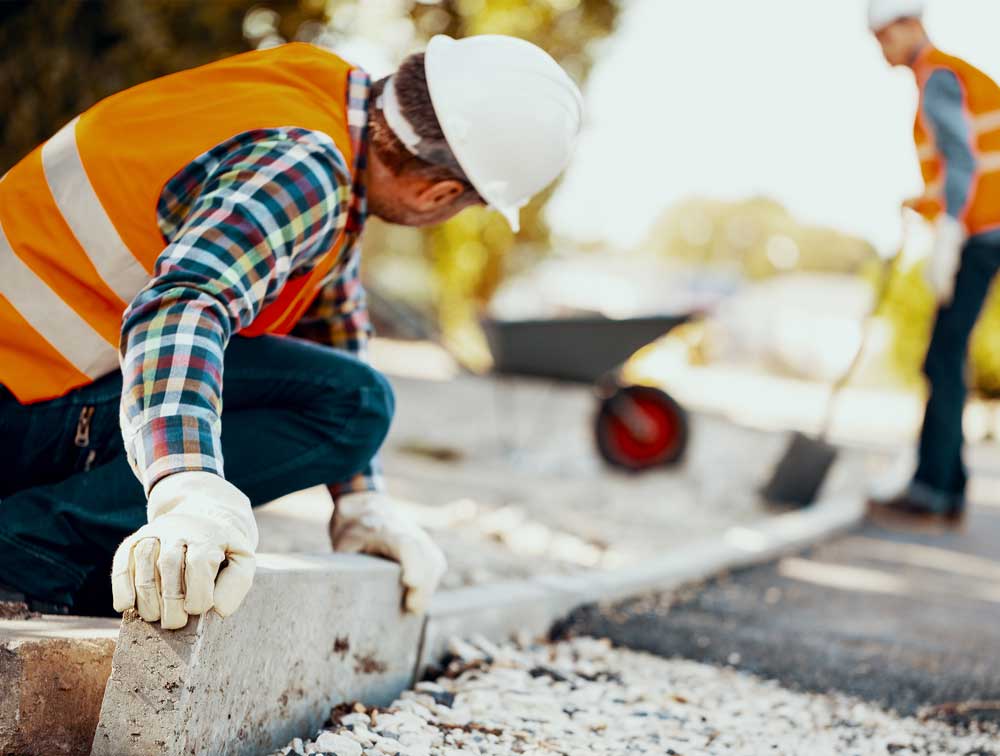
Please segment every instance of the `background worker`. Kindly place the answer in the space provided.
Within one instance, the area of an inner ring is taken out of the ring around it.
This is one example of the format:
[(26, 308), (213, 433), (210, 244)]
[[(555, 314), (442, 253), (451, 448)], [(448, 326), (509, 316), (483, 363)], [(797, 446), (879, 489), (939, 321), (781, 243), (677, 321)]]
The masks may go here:
[(920, 438), (918, 467), (912, 481), (899, 497), (876, 503), (898, 513), (954, 518), (963, 514), (967, 476), (963, 460), (962, 416), (966, 393), (965, 376), (968, 341), (1000, 263), (1000, 87), (969, 63), (934, 48), (922, 23), (925, 0), (871, 0), (869, 20), (887, 61), (894, 66), (907, 66), (913, 71), (921, 95), (915, 126), (916, 146), (927, 191), (905, 205), (935, 224), (935, 240), (926, 273), (939, 305), (924, 368), (931, 386)]
[(18, 163), (0, 182), (0, 583), (35, 604), (91, 612), (107, 609), (109, 572), (115, 611), (135, 607), (143, 618), (174, 629), (214, 607), (224, 617), (236, 610), (252, 583), (258, 534), (251, 507), (313, 485), (328, 484), (336, 504), (331, 533), (334, 549), (379, 554), (400, 562), (408, 610), (422, 611), (446, 568), (442, 553), (422, 530), (398, 515), (371, 462), (388, 430), (394, 404), (388, 381), (364, 362), (369, 324), (358, 274), (361, 234), (368, 211), (387, 221), (416, 226), (442, 222), (470, 205), (489, 203), (517, 227), (518, 209), (563, 171), (581, 124), (581, 95), (567, 74), (542, 50), (522, 40), (494, 35), (455, 40), (443, 36), (432, 39), (425, 54), (408, 57), (395, 74), (372, 85), (366, 73), (321, 48), (298, 43), (252, 52), (142, 84), (99, 102)]

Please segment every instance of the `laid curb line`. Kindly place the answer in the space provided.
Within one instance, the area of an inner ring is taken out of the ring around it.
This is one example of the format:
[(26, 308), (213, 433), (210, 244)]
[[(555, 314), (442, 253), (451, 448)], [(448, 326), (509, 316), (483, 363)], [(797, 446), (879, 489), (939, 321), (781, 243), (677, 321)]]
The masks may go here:
[(607, 572), (596, 572), (570, 576), (561, 575), (537, 576), (526, 580), (453, 590), (437, 595), (430, 608), (417, 667), (418, 678), (445, 655), (450, 637), (480, 635), (494, 642), (524, 635), (535, 637), (547, 634), (554, 623), (579, 606), (591, 603), (616, 601), (653, 590), (667, 590), (707, 578), (722, 572), (765, 562), (802, 549), (852, 528), (865, 518), (865, 505), (861, 498), (842, 496), (825, 499), (808, 509), (767, 516), (749, 525), (730, 527), (723, 534), (671, 550), (669, 554), (641, 565)]
[[(450, 637), (481, 636), (493, 641), (544, 636), (557, 621), (582, 604), (615, 601), (653, 590), (667, 590), (730, 570), (770, 560), (807, 547), (856, 525), (865, 517), (861, 498), (825, 499), (811, 509), (764, 517), (753, 524), (729, 528), (722, 534), (672, 550), (664, 556), (630, 568), (569, 576), (551, 575), (438, 593), (425, 619), (400, 613), (399, 567), (383, 560), (353, 555), (260, 555), (257, 580), (240, 613), (240, 622), (225, 621), (214, 615), (193, 620), (183, 631), (163, 631), (134, 617), (122, 621), (108, 678), (108, 647), (101, 656), (90, 652), (94, 636), (112, 634), (106, 624), (74, 627), (74, 638), (95, 671), (67, 695), (93, 694), (96, 701), (107, 678), (100, 724), (90, 718), (89, 733), (97, 729), (93, 753), (133, 754), (206, 752), (237, 755), (266, 752), (319, 727), (333, 704), (356, 699), (381, 706), (390, 702), (445, 656)], [(37, 725), (51, 727), (47, 714), (32, 725), (28, 712), (0, 709), (1, 718), (23, 733)], [(37, 642), (58, 644), (59, 659), (74, 655), (64, 638), (46, 638), (40, 619), (20, 623), (39, 636)], [(34, 743), (20, 739), (25, 755), (52, 751), (50, 742), (32, 751)], [(84, 736), (69, 752), (86, 753)], [(85, 722), (73, 725), (83, 734), (89, 730)], [(23, 647), (9, 642), (8, 652)]]

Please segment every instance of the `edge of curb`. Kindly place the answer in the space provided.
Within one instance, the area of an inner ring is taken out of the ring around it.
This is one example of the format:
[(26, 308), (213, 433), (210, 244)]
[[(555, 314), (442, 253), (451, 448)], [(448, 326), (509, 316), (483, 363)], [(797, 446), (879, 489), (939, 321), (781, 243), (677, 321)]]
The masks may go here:
[[(674, 550), (664, 556), (627, 568), (570, 575), (540, 575), (524, 580), (470, 587), (438, 593), (411, 641), (407, 641), (406, 681), (399, 679), (397, 685), (412, 685), (445, 656), (451, 637), (483, 637), (494, 642), (513, 637), (532, 638), (547, 635), (553, 624), (581, 605), (619, 600), (651, 590), (667, 590), (730, 570), (764, 562), (802, 549), (856, 526), (866, 515), (862, 496), (842, 496), (823, 499), (809, 509), (763, 516), (747, 525), (730, 527), (721, 533)], [(367, 565), (362, 557), (354, 568), (366, 573), (382, 565)], [(352, 691), (340, 690), (343, 700), (350, 700)], [(333, 556), (329, 558), (338, 564), (342, 557)], [(365, 696), (359, 689), (354, 697)]]
[(525, 633), (534, 636), (547, 634), (552, 625), (576, 607), (591, 603), (617, 601), (652, 590), (667, 590), (730, 570), (762, 563), (809, 546), (852, 528), (865, 518), (864, 498), (853, 496), (838, 496), (822, 499), (810, 508), (762, 517), (748, 525), (732, 526), (719, 535), (700, 540), (644, 564), (616, 570), (575, 575), (541, 575), (525, 580), (469, 587), (440, 593), (435, 597), (428, 613), (419, 651), (415, 678), (419, 678), (446, 653), (449, 639), (454, 636), (482, 636), (494, 642)]

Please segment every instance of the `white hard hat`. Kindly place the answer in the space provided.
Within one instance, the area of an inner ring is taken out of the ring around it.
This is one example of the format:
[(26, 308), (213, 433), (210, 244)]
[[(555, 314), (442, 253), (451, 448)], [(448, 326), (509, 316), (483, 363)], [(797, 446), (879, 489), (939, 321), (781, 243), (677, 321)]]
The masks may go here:
[(926, 8), (926, 0), (870, 0), (869, 11), (869, 27), (874, 32), (880, 31), (894, 22), (906, 18), (918, 18), (922, 17)]
[(537, 193), (553, 181), (568, 165), (582, 121), (583, 101), (578, 86), (547, 52), (524, 40), (504, 35), (481, 35), (456, 40), (441, 34), (430, 39), (425, 55), (425, 73), (434, 110), (449, 147), (466, 178), (489, 205), (504, 215), (515, 233), (519, 228), (519, 210)]

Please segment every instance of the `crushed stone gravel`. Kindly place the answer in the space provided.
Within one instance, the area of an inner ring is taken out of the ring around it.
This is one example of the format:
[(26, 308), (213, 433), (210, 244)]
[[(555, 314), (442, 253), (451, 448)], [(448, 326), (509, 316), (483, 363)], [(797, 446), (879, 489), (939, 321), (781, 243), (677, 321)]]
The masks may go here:
[(742, 672), (683, 660), (669, 660), (613, 647), (607, 640), (577, 638), (553, 644), (494, 644), (484, 639), (452, 641), (450, 659), (435, 681), (420, 682), (387, 709), (370, 709), (356, 703), (336, 706), (326, 727), (311, 740), (296, 739), (276, 754), (335, 754), (339, 756), (488, 756), (499, 753), (544, 756), (587, 754), (656, 754), (664, 756), (757, 756), (764, 753), (791, 756), (1000, 756), (1000, 732), (995, 724), (977, 723), (955, 727), (941, 720), (905, 718), (845, 695), (799, 693)]

